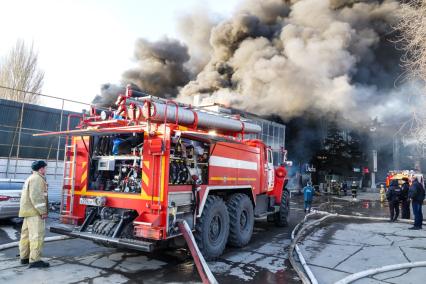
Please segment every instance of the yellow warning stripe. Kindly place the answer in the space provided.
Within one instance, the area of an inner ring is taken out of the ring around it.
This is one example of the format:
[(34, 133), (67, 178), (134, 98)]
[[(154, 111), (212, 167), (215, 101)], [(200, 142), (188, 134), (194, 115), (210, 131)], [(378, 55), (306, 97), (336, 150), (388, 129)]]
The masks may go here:
[(81, 181), (82, 183), (86, 180), (87, 176), (87, 171), (83, 169), (84, 170), (81, 177)]
[(255, 181), (257, 180), (256, 178), (240, 177), (242, 178), (230, 177), (211, 177), (210, 180), (215, 181)]
[(95, 196), (97, 196), (114, 197), (118, 198), (135, 199), (146, 199), (141, 195), (137, 195), (126, 193), (109, 193), (93, 191), (85, 192), (81, 191), (77, 191), (76, 190), (75, 195)]
[(160, 189), (159, 195), (160, 197), (160, 201), (163, 201), (164, 189), (164, 181), (166, 168), (165, 157), (166, 156), (162, 156), (162, 162), (161, 160), (162, 165), (161, 172)]
[[(143, 200), (150, 200), (153, 198), (144, 192), (141, 195), (137, 195), (129, 193), (110, 193), (94, 191), (89, 191), (85, 192), (81, 191), (77, 191), (76, 190), (75, 195), (94, 196), (102, 196), (114, 198), (132, 199)], [(153, 199), (154, 201), (158, 201), (158, 197), (154, 197)], [(162, 199), (159, 200), (162, 201)]]
[(239, 181), (255, 181), (258, 179), (254, 178), (250, 178), (246, 177), (247, 178), (238, 178)]
[(148, 161), (143, 161), (143, 164), (148, 170), (150, 166), (150, 162)]
[(226, 180), (229, 181), (227, 180), (231, 181), (235, 181), (238, 179), (235, 177), (211, 177), (210, 180), (217, 181), (224, 181)]
[[(147, 188), (149, 185), (149, 179), (148, 175), (146, 171), (149, 171), (150, 164), (149, 161), (143, 161), (142, 175), (142, 179), (143, 185), (145, 185)], [(145, 192), (142, 187), (141, 191), (141, 195), (146, 195), (146, 192)]]
[(142, 176), (143, 184), (144, 182), (145, 186), (148, 186), (149, 180), (148, 176), (146, 175), (148, 174), (143, 173)]

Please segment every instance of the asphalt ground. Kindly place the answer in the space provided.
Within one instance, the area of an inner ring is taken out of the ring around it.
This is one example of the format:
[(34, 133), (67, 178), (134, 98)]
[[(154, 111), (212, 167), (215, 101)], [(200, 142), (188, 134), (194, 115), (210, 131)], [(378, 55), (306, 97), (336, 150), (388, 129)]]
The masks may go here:
[[(0, 283), (6, 283), (174, 283), (197, 283), (201, 282), (189, 251), (184, 248), (178, 249), (161, 250), (151, 254), (122, 250), (100, 246), (90, 241), (78, 239), (72, 239), (46, 243), (43, 253), (43, 259), (51, 263), (51, 268), (34, 270), (20, 265), (17, 257), (18, 249), (12, 248), (0, 252)], [(300, 283), (298, 276), (289, 264), (287, 251), (290, 243), (291, 231), (304, 216), (302, 196), (293, 196), (291, 203), (291, 213), (289, 227), (279, 228), (265, 220), (256, 221), (252, 240), (246, 247), (238, 249), (234, 248), (227, 248), (224, 254), (215, 261), (210, 261), (208, 264), (219, 283)], [(19, 240), (20, 223), (18, 219), (0, 221), (0, 244)], [(47, 222), (47, 227), (57, 222), (57, 214), (51, 213)], [(314, 203), (314, 207), (321, 203), (319, 199)], [(47, 231), (48, 236), (55, 235)]]

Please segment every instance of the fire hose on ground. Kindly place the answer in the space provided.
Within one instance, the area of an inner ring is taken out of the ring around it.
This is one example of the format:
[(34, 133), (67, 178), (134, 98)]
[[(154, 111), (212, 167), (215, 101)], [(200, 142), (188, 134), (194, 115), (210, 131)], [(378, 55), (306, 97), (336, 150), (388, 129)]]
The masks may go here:
[(180, 220), (182, 221), (178, 221), (178, 226), (189, 248), (192, 255), (199, 274), (204, 284), (216, 284), (218, 283), (208, 266), (208, 265), (200, 251), (196, 243), (195, 239), (189, 226), (185, 220)]
[(389, 265), (362, 271), (352, 274), (336, 282), (335, 284), (347, 284), (363, 278), (366, 277), (380, 273), (384, 273), (385, 272), (398, 270), (411, 268), (422, 267), (426, 267), (426, 261), (420, 261), (418, 262), (414, 262), (398, 264)]
[[(66, 236), (51, 236), (53, 237), (48, 237), (44, 239), (44, 242), (50, 242), (69, 239), (72, 237)], [(0, 251), (3, 250), (19, 246), (19, 241), (15, 241), (17, 242), (13, 242), (0, 245)]]
[[(314, 211), (314, 212), (307, 214), (303, 220), (294, 228), (291, 234), (292, 241), (289, 250), (289, 260), (298, 275), (304, 284), (318, 284), (318, 281), (310, 269), (297, 244), (306, 231), (318, 225), (325, 220), (332, 217), (380, 221), (387, 221), (389, 218), (356, 216), (350, 215), (343, 215), (335, 213), (331, 213), (322, 211)], [(355, 273), (348, 276), (336, 282), (335, 284), (348, 284), (365, 277), (379, 273), (395, 270), (398, 270), (407, 268), (422, 267), (426, 266), (426, 261), (419, 261), (421, 262), (404, 263), (384, 266)], [(309, 218), (314, 215), (325, 215), (325, 216), (317, 220), (312, 221), (309, 225), (303, 226)], [(293, 255), (294, 251), (296, 251), (299, 261), (303, 268), (303, 270), (299, 267)], [(412, 221), (403, 219), (398, 222), (405, 223), (411, 223)]]

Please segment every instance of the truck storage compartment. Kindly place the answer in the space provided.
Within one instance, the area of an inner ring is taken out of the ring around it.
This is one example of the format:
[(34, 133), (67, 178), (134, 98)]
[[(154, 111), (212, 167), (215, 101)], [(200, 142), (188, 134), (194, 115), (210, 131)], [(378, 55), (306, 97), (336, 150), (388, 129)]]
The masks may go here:
[(208, 164), (210, 144), (209, 143), (181, 137), (174, 137), (171, 142), (170, 153), (169, 185), (176, 185), (193, 184), (192, 176), (197, 176), (200, 184), (207, 184), (208, 180)]
[(141, 193), (142, 164), (143, 134), (119, 134), (121, 135), (99, 136), (91, 137), (91, 150), (89, 190), (118, 192), (131, 193)]

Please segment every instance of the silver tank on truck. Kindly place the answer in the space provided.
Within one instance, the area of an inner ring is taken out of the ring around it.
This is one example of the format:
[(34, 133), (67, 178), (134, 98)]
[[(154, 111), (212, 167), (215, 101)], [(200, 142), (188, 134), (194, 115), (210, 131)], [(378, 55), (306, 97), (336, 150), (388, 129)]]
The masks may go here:
[(152, 121), (159, 122), (164, 122), (166, 117), (166, 108), (167, 110), (167, 122), (172, 123), (176, 121), (176, 111), (177, 113), (178, 123), (182, 125), (188, 125), (188, 126), (196, 124), (198, 128), (207, 128), (232, 132), (259, 133), (261, 132), (261, 128), (259, 125), (249, 122), (229, 117), (220, 116), (210, 112), (206, 112), (198, 109), (193, 109), (179, 105), (176, 105), (172, 103), (167, 104), (163, 101), (157, 101), (146, 99), (137, 100), (133, 98), (127, 101), (127, 103), (134, 103), (140, 110), (142, 116), (146, 119), (150, 118)]

